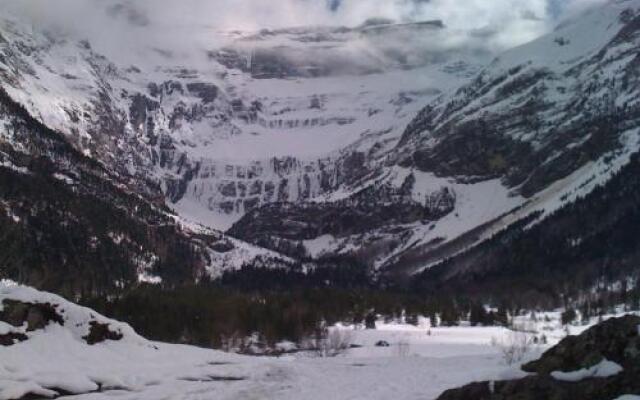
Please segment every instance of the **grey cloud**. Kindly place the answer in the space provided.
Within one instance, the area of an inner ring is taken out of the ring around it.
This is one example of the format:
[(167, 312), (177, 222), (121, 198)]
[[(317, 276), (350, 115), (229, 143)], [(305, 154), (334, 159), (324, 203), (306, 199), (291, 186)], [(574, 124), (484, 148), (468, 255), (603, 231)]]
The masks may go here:
[[(327, 25), (358, 26), (371, 18), (380, 18), (403, 22), (413, 22), (425, 20), (442, 20), (454, 34), (452, 40), (457, 42), (480, 37), (490, 40), (489, 46), (499, 50), (526, 42), (550, 30), (558, 19), (566, 14), (602, 0), (317, 0), (0, 0), (0, 7), (10, 9), (30, 16), (40, 24), (52, 23), (97, 40), (126, 42), (132, 40), (175, 40), (185, 42), (189, 38), (179, 37), (200, 28), (222, 31), (227, 30), (242, 30), (257, 31), (263, 28), (273, 29), (296, 26)], [(128, 32), (126, 27), (150, 29)], [(176, 37), (166, 34), (170, 29)], [(103, 37), (111, 35), (111, 39)]]

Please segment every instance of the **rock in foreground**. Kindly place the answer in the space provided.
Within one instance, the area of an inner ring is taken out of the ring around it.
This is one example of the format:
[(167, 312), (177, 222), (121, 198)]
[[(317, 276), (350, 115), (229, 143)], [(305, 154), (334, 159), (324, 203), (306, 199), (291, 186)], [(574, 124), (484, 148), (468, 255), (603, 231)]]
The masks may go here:
[(611, 400), (627, 394), (640, 394), (640, 316), (626, 316), (608, 320), (589, 329), (579, 336), (570, 336), (564, 339), (556, 346), (549, 350), (538, 360), (524, 365), (521, 369), (534, 374), (518, 380), (494, 382), (478, 382), (444, 392), (437, 400), (537, 400), (541, 399), (568, 400), (578, 399), (601, 400)]

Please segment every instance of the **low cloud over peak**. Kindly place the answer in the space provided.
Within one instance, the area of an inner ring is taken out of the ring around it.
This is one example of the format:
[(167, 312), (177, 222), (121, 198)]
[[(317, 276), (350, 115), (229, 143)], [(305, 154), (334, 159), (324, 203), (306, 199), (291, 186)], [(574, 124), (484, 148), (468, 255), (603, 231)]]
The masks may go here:
[[(169, 36), (178, 41), (189, 41), (184, 35), (201, 28), (219, 31), (255, 31), (266, 28), (271, 29), (275, 28), (324, 25), (357, 26), (368, 20), (375, 18), (404, 22), (414, 22), (428, 20), (442, 20), (449, 30), (455, 33), (454, 42), (458, 45), (464, 45), (465, 40), (477, 40), (479, 32), (484, 36), (488, 48), (498, 51), (529, 41), (549, 31), (563, 16), (603, 0), (355, 0), (109, 0), (0, 0), (0, 7), (26, 15), (37, 25), (56, 24), (97, 41), (104, 40), (104, 36), (113, 36), (112, 40), (124, 45), (132, 40), (142, 40), (146, 36), (158, 36), (158, 32), (169, 29), (172, 34), (163, 34), (168, 41)], [(130, 32), (125, 28), (138, 29)]]

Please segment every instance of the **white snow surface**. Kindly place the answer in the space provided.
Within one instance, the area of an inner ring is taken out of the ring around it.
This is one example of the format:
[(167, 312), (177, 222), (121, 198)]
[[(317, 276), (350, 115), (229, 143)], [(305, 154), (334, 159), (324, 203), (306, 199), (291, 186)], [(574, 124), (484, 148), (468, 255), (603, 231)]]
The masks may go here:
[(8, 324), (2, 321), (0, 321), (0, 335), (4, 335), (8, 334), (12, 332), (15, 332), (15, 328)]
[(575, 371), (566, 372), (560, 371), (554, 371), (550, 374), (554, 379), (563, 381), (574, 382), (589, 378), (604, 378), (613, 376), (623, 371), (621, 366), (614, 362), (604, 359), (599, 363), (591, 367)]
[[(50, 302), (64, 315), (65, 325), (50, 324), (46, 329), (27, 333), (28, 340), (8, 347), (0, 347), (0, 399), (16, 399), (30, 392), (44, 397), (55, 396), (61, 391), (79, 395), (75, 399), (178, 399), (325, 399), (329, 397), (333, 399), (434, 399), (443, 391), (476, 380), (504, 379), (523, 376), (515, 367), (504, 366), (497, 349), (491, 346), (491, 339), (506, 332), (501, 328), (433, 328), (428, 336), (429, 326), (410, 327), (402, 324), (381, 324), (375, 332), (343, 327), (337, 329), (352, 329), (355, 342), (364, 346), (334, 358), (318, 358), (303, 354), (278, 358), (242, 356), (187, 346), (166, 344), (148, 341), (136, 334), (128, 325), (107, 319), (89, 309), (77, 306), (57, 296), (3, 281), (0, 285), (0, 300), (13, 299), (29, 302)], [(89, 346), (81, 337), (87, 334), (89, 321), (98, 321), (122, 332), (123, 339)], [(392, 345), (387, 348), (373, 347), (376, 340), (386, 340)]]

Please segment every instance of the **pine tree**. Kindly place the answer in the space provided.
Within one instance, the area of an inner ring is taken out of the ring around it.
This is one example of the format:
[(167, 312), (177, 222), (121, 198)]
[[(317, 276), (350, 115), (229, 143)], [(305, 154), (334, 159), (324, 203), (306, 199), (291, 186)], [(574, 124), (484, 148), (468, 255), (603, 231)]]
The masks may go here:
[(561, 315), (561, 321), (562, 325), (567, 325), (575, 321), (577, 317), (577, 315), (576, 311), (572, 308), (568, 308), (568, 309), (564, 311)]
[(469, 319), (472, 326), (475, 326), (479, 325), (484, 326), (489, 325), (489, 316), (484, 306), (475, 302), (471, 307)]

